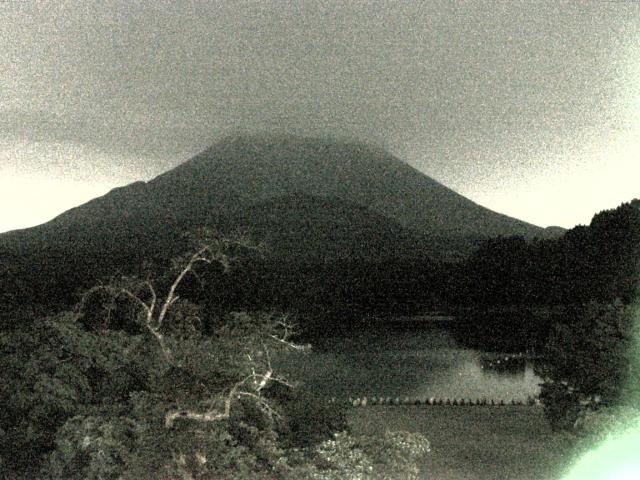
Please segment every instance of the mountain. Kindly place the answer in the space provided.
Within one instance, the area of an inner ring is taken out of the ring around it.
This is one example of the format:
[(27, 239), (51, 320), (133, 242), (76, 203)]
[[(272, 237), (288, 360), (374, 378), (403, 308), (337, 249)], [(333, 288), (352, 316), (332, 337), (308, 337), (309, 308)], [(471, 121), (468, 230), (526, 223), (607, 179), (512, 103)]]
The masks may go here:
[[(362, 144), (283, 136), (240, 136), (228, 138), (173, 170), (158, 177), (148, 184), (149, 197), (164, 199), (161, 208), (166, 211), (173, 210), (178, 217), (192, 211), (194, 203), (199, 202), (210, 211), (234, 211), (270, 198), (290, 195), (299, 191), (314, 196), (336, 198), (366, 207), (418, 232), (445, 235), (490, 236), (520, 234), (531, 237), (541, 233), (541, 229), (532, 225), (491, 211), (474, 203), (414, 169), (385, 151)], [(165, 195), (170, 190), (176, 191), (174, 195)]]
[(243, 227), (257, 240), (267, 240), (272, 255), (294, 260), (327, 262), (348, 258), (388, 259), (425, 256), (452, 258), (468, 253), (478, 239), (500, 235), (547, 236), (544, 229), (497, 213), (480, 206), (414, 169), (383, 150), (360, 143), (287, 136), (243, 135), (228, 137), (186, 162), (146, 183), (138, 182), (113, 190), (104, 196), (72, 209), (43, 225), (0, 235), (0, 254), (5, 280), (19, 278), (26, 287), (35, 277), (52, 285), (73, 285), (128, 269), (146, 259), (171, 257), (181, 250), (181, 233), (203, 225), (215, 226), (224, 232)]

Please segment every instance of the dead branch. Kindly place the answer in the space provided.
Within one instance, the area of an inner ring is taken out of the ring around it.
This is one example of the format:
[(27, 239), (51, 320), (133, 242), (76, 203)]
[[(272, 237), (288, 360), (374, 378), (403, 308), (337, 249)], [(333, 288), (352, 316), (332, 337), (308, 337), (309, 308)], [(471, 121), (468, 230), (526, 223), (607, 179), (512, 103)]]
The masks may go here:
[(171, 428), (177, 419), (186, 419), (204, 422), (211, 422), (223, 420), (229, 418), (231, 413), (231, 406), (233, 401), (238, 395), (238, 389), (245, 383), (247, 379), (244, 379), (233, 386), (224, 400), (223, 411), (218, 411), (211, 409), (205, 412), (196, 412), (188, 410), (183, 410), (168, 412), (165, 416), (165, 427)]
[[(257, 402), (261, 409), (271, 416), (278, 416), (278, 413), (270, 406), (268, 402), (261, 394), (262, 390), (271, 382), (277, 382), (293, 388), (291, 384), (282, 378), (274, 376), (271, 368), (262, 374), (258, 374), (252, 367), (252, 374), (235, 384), (224, 399), (222, 410), (212, 408), (203, 412), (183, 409), (168, 412), (165, 416), (165, 427), (171, 428), (176, 420), (180, 419), (197, 421), (198, 422), (214, 422), (228, 419), (230, 417), (232, 405), (234, 401), (241, 397), (247, 397), (252, 399)], [(249, 381), (253, 381), (253, 391), (242, 389)]]
[(86, 292), (81, 299), (80, 306), (82, 308), (91, 294), (99, 291), (103, 291), (114, 297), (124, 296), (140, 307), (143, 313), (145, 327), (157, 341), (167, 361), (173, 364), (173, 355), (166, 343), (165, 338), (161, 331), (163, 324), (170, 309), (177, 301), (179, 297), (176, 292), (186, 276), (191, 273), (199, 278), (194, 269), (197, 264), (202, 263), (210, 264), (214, 262), (221, 264), (226, 272), (230, 267), (231, 258), (223, 250), (232, 243), (248, 248), (252, 248), (247, 239), (240, 239), (236, 241), (229, 241), (216, 239), (210, 244), (202, 246), (190, 257), (186, 265), (182, 267), (171, 286), (157, 314), (156, 310), (158, 299), (155, 289), (149, 280), (138, 283), (147, 289), (151, 297), (149, 303), (145, 303), (140, 297), (128, 288), (111, 285), (100, 285), (93, 287)]

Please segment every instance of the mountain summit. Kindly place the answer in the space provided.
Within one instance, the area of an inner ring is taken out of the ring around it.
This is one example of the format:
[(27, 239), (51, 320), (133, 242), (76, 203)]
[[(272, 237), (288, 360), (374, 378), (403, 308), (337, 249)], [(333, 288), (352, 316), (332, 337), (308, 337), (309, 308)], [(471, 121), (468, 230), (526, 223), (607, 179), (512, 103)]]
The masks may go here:
[(317, 197), (336, 199), (366, 208), (422, 235), (484, 237), (502, 235), (544, 236), (544, 229), (492, 211), (475, 203), (416, 170), (384, 150), (361, 143), (289, 136), (238, 135), (225, 138), (207, 150), (147, 183), (139, 182), (113, 190), (106, 195), (67, 212), (47, 224), (45, 228), (80, 226), (85, 223), (121, 222), (124, 216), (146, 217), (159, 216), (172, 223), (186, 223), (218, 217), (230, 217), (271, 199), (301, 194)]
[(518, 234), (531, 237), (544, 233), (541, 228), (494, 212), (478, 205), (416, 170), (384, 150), (361, 143), (288, 136), (244, 136), (229, 137), (176, 168), (156, 178), (147, 185), (147, 195), (160, 203), (162, 209), (173, 210), (178, 217), (192, 212), (194, 203), (205, 207), (211, 212), (230, 213), (270, 199), (303, 193), (307, 195), (328, 198), (335, 198), (367, 208), (399, 223), (406, 228), (425, 234), (448, 236), (476, 236), (480, 237)]

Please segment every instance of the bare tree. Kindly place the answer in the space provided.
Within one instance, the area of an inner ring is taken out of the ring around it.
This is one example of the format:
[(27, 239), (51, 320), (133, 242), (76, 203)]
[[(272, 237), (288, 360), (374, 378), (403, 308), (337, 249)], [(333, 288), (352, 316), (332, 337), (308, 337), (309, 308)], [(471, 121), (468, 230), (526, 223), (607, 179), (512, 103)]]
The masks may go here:
[[(93, 287), (85, 293), (80, 304), (80, 311), (91, 296), (99, 292), (105, 293), (113, 299), (127, 299), (137, 312), (137, 316), (144, 328), (155, 340), (169, 366), (179, 368), (183, 366), (167, 339), (166, 326), (170, 313), (180, 298), (177, 292), (187, 276), (192, 275), (200, 279), (196, 267), (201, 264), (220, 264), (226, 273), (230, 269), (235, 258), (228, 251), (233, 247), (261, 251), (262, 246), (253, 244), (245, 237), (230, 239), (224, 238), (208, 230), (201, 230), (193, 239), (197, 246), (194, 253), (173, 260), (176, 274), (165, 296), (160, 296), (150, 279), (142, 280), (132, 277), (126, 277)], [(273, 351), (285, 350), (302, 351), (309, 348), (290, 341), (294, 332), (293, 325), (286, 316), (262, 315), (260, 327), (255, 338), (234, 331), (235, 325), (224, 327), (222, 332), (242, 343), (237, 350), (243, 353), (244, 370), (250, 372), (222, 391), (212, 392), (200, 402), (207, 407), (200, 409), (177, 408), (166, 413), (164, 425), (170, 428), (178, 419), (202, 422), (212, 422), (228, 419), (234, 402), (241, 398), (250, 398), (265, 412), (270, 415), (276, 414), (262, 394), (264, 389), (273, 381), (292, 387), (286, 379), (275, 374), (271, 359)]]

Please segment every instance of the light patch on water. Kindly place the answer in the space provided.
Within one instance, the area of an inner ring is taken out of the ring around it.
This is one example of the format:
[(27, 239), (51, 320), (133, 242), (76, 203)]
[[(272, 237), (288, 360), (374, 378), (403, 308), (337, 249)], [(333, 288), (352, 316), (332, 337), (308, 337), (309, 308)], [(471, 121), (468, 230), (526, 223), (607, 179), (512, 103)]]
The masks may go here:
[(524, 401), (529, 397), (536, 397), (539, 393), (541, 379), (535, 374), (531, 363), (526, 364), (524, 371), (513, 373), (499, 372), (482, 368), (480, 361), (480, 356), (476, 351), (457, 362), (446, 372), (438, 372), (433, 381), (419, 389), (415, 392), (415, 396), (480, 399), (485, 398), (489, 399), (520, 400)]
[(440, 330), (399, 332), (383, 337), (360, 338), (356, 345), (351, 338), (341, 342), (339, 338), (332, 341), (331, 351), (313, 351), (301, 358), (297, 356), (280, 360), (279, 367), (291, 377), (302, 380), (314, 390), (326, 396), (344, 397), (355, 396), (398, 396), (421, 397), (510, 400), (525, 400), (538, 394), (541, 379), (534, 374), (533, 367), (529, 362), (523, 370), (514, 372), (500, 372), (482, 367), (481, 354), (477, 351), (459, 347), (446, 331)]

